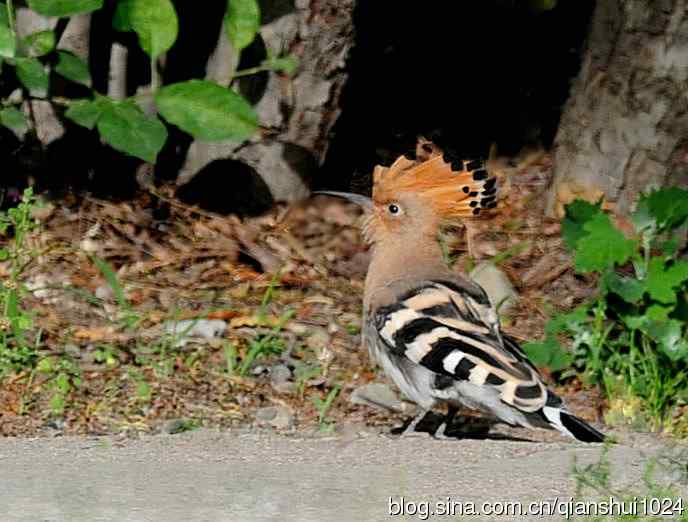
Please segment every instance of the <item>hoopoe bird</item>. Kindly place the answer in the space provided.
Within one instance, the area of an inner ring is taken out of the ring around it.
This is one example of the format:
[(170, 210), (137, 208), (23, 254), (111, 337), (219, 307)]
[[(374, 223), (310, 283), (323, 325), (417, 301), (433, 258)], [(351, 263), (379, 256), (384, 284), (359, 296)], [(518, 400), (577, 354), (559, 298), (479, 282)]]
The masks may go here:
[(372, 256), (365, 282), (364, 298), (363, 337), (371, 356), (409, 399), (419, 405), (420, 411), (402, 434), (411, 434), (429, 410), (442, 403), (448, 404), (447, 416), (434, 435), (438, 438), (447, 438), (445, 433), (460, 405), (491, 414), (510, 425), (557, 430), (580, 441), (601, 443), (605, 436), (567, 410), (561, 398), (547, 388), (541, 375), (514, 340), (501, 332), (498, 316), (487, 294), (479, 285), (451, 270), (446, 264), (437, 238), (440, 226), (445, 222), (473, 216), (496, 206), (496, 179), (490, 176), (481, 161), (465, 162), (421, 139), (414, 157), (401, 156), (389, 167), (378, 166), (373, 170), (373, 199), (357, 194), (324, 191), (318, 193), (344, 197), (365, 209), (363, 235), (372, 246)]

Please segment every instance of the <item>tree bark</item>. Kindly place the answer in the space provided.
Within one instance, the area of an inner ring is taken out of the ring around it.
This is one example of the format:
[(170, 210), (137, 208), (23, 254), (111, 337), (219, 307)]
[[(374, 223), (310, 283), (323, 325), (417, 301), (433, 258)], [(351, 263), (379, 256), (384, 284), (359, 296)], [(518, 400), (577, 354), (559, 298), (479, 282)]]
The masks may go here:
[[(239, 160), (253, 167), (269, 187), (274, 199), (280, 201), (295, 201), (309, 195), (309, 178), (324, 159), (329, 141), (329, 133), (339, 114), (339, 97), (347, 77), (345, 62), (353, 42), (353, 16), (354, 0), (296, 0), (293, 7), (283, 0), (262, 0), (261, 10), (267, 22), (261, 27), (260, 34), (266, 48), (277, 54), (289, 52), (299, 59), (298, 71), (291, 77), (269, 73), (263, 91), (255, 105), (262, 128), (262, 134), (244, 145), (235, 142), (207, 143), (194, 142), (190, 148), (178, 179), (180, 185), (187, 182), (206, 165), (214, 160), (228, 158)], [(228, 79), (227, 61), (218, 59), (232, 50), (223, 37), (208, 63), (207, 76), (222, 83)], [(253, 77), (240, 80), (240, 90), (251, 90)]]
[(594, 13), (589, 37), (580, 72), (564, 110), (554, 145), (554, 174), (548, 200), (548, 212), (563, 216), (563, 205), (577, 198), (596, 200), (603, 196), (608, 204), (624, 215), (632, 210), (639, 194), (653, 186), (688, 184), (688, 0), (599, 0)]
[[(242, 77), (233, 83), (253, 104), (259, 116), (262, 131), (246, 143), (231, 142), (209, 143), (193, 142), (186, 153), (174, 151), (182, 165), (177, 178), (178, 186), (186, 183), (213, 160), (226, 159), (240, 160), (253, 168), (269, 188), (275, 201), (294, 201), (309, 195), (309, 178), (323, 161), (328, 147), (330, 131), (339, 115), (339, 97), (347, 76), (345, 62), (354, 41), (353, 14), (355, 0), (259, 0), (263, 21), (255, 48), (263, 52), (262, 60), (268, 50), (275, 56), (290, 54), (299, 59), (298, 69), (292, 78), (280, 73), (263, 72), (253, 76)], [(140, 73), (130, 59), (131, 50), (119, 42), (106, 42), (110, 49), (109, 76), (105, 84), (108, 94), (117, 100), (127, 98), (128, 77), (136, 78)], [(103, 49), (94, 49), (90, 14), (71, 17), (57, 47), (71, 51), (87, 61), (89, 53), (100, 53)], [(36, 100), (25, 103), (26, 113), (32, 115), (40, 142), (46, 146), (61, 137), (65, 131), (50, 100)], [(207, 62), (206, 77), (223, 85), (229, 85), (239, 64), (224, 31), (220, 29), (217, 46)], [(55, 29), (57, 19), (44, 17), (26, 8), (18, 8), (17, 25), (21, 37), (43, 29)], [(243, 54), (251, 54), (247, 48)]]

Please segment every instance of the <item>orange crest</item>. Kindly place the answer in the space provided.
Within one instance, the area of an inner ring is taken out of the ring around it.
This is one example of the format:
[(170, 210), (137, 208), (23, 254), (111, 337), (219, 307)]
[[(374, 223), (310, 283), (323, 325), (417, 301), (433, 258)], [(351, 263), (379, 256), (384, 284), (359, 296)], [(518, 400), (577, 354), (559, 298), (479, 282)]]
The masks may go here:
[(494, 208), (496, 204), (496, 178), (489, 176), (484, 162), (480, 160), (464, 161), (448, 153), (443, 153), (439, 147), (424, 139), (419, 139), (415, 160), (402, 155), (389, 167), (376, 166), (373, 173), (373, 200), (377, 203), (383, 203), (396, 199), (401, 193), (413, 193), (422, 198), (443, 219), (478, 216), (482, 210)]

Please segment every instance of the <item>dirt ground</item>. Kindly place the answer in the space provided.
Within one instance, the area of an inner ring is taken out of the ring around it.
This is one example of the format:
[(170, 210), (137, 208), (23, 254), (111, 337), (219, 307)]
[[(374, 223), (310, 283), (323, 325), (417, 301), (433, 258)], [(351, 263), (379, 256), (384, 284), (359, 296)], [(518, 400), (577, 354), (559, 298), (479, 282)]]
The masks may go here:
[[(25, 283), (34, 291), (24, 300), (41, 332), (40, 356), (67, 362), (63, 369), (69, 385), (60, 391), (56, 384), (56, 371), (24, 371), (7, 377), (0, 385), (0, 434), (30, 436), (64, 434), (130, 434), (199, 427), (240, 427), (264, 425), (255, 415), (261, 408), (280, 407), (294, 415), (284, 429), (316, 430), (328, 426), (336, 430), (353, 423), (383, 430), (410, 416), (412, 408), (395, 413), (349, 403), (351, 391), (369, 382), (386, 380), (371, 364), (360, 342), (361, 299), (368, 254), (357, 226), (360, 211), (354, 205), (321, 196), (291, 207), (280, 206), (267, 216), (242, 220), (212, 214), (177, 203), (170, 187), (144, 190), (131, 202), (109, 202), (88, 197), (52, 202), (36, 212), (43, 226), (31, 241), (39, 254), (26, 269)], [(519, 340), (539, 339), (551, 311), (571, 308), (594, 293), (595, 281), (573, 273), (572, 260), (563, 247), (558, 221), (543, 217), (544, 194), (552, 166), (548, 155), (538, 151), (513, 160), (499, 171), (501, 204), (492, 215), (445, 232), (444, 241), (456, 271), (466, 271), (483, 259), (494, 259), (516, 287), (520, 297), (517, 305), (503, 320), (504, 330)], [(227, 327), (220, 337), (177, 345), (168, 333), (174, 321), (202, 318), (226, 321)], [(585, 389), (574, 377), (557, 388), (578, 415), (598, 422), (605, 405), (596, 389)], [(123, 297), (92, 260), (94, 255), (113, 266)], [(238, 372), (257, 339), (268, 352)], [(336, 395), (323, 423), (316, 406), (331, 392)], [(275, 383), (274, 366), (282, 367), (284, 382)]]

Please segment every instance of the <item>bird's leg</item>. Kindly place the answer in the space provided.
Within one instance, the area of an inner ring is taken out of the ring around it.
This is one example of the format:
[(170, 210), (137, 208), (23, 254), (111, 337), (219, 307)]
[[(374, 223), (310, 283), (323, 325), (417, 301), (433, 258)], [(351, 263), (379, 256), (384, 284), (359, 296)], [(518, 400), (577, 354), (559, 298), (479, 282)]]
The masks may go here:
[(422, 409), (414, 418), (411, 422), (401, 434), (401, 437), (409, 436), (413, 436), (414, 433), (417, 426), (422, 420), (425, 416), (431, 409)]
[(451, 424), (453, 419), (458, 411), (457, 407), (451, 404), (448, 404), (447, 414), (441, 425), (439, 426), (434, 435), (434, 438), (442, 440), (450, 440), (454, 437), (450, 437), (445, 434), (446, 430)]

